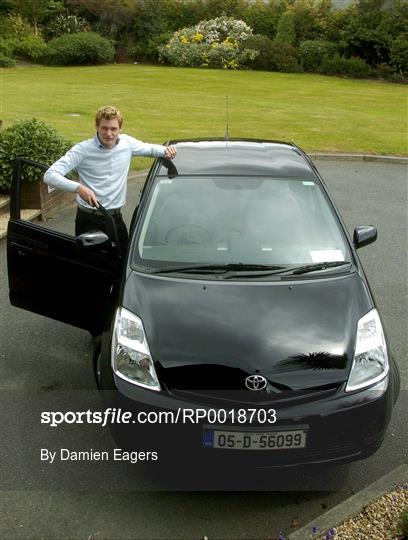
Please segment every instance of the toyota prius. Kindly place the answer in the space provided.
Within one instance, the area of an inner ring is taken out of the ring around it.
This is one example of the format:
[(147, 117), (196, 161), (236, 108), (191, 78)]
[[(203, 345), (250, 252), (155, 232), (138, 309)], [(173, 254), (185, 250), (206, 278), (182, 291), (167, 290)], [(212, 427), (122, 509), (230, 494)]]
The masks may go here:
[(356, 251), (376, 240), (377, 230), (369, 225), (357, 227), (351, 238), (314, 164), (298, 146), (289, 143), (258, 140), (210, 140), (170, 141), (177, 146), (177, 157), (171, 162), (159, 157), (153, 164), (133, 216), (127, 254), (120, 254), (113, 219), (106, 213), (108, 235), (96, 230), (76, 237), (42, 229), (38, 224), (22, 222), (19, 215), (19, 172), (15, 174), (13, 212), (8, 235), (10, 299), (14, 305), (81, 327), (101, 336), (95, 347), (95, 375), (104, 400), (118, 409), (131, 411), (139, 421), (127, 425), (113, 426), (113, 434), (120, 447), (160, 447), (180, 458), (193, 455), (223, 463), (243, 463), (275, 466), (348, 461), (369, 457), (381, 446), (399, 391), (399, 376), (376, 305)]

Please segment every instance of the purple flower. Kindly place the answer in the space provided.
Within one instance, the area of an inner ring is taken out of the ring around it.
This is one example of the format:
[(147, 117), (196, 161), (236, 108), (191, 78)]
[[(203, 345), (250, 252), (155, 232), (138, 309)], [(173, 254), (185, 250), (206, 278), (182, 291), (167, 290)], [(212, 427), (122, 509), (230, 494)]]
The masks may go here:
[(317, 534), (318, 530), (318, 528), (315, 524), (312, 528), (312, 534)]

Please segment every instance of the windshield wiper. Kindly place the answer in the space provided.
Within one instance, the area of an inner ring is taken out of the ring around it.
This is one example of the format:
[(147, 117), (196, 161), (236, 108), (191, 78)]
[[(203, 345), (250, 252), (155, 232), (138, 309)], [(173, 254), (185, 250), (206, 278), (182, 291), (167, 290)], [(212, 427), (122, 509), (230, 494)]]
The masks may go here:
[(266, 265), (258, 264), (232, 263), (228, 263), (218, 264), (212, 263), (210, 264), (204, 264), (171, 266), (150, 270), (154, 273), (170, 273), (174, 272), (189, 273), (187, 272), (196, 273), (206, 273), (211, 274), (222, 273), (232, 271), (240, 272), (241, 271), (263, 271), (284, 270), (288, 268), (287, 266)]
[(333, 261), (329, 262), (325, 262), (317, 263), (289, 268), (281, 274), (290, 274), (297, 275), (315, 271), (325, 270), (326, 269), (344, 266), (351, 265), (351, 261)]
[(233, 271), (222, 276), (227, 279), (239, 276), (245, 278), (267, 277), (273, 275), (277, 275), (281, 276), (288, 275), (297, 275), (315, 271), (323, 270), (340, 266), (351, 265), (351, 263), (347, 261), (335, 261), (331, 262), (325, 262), (299, 266), (285, 267), (271, 267), (272, 271), (268, 271), (268, 267), (262, 267), (258, 270), (247, 274), (238, 273)]

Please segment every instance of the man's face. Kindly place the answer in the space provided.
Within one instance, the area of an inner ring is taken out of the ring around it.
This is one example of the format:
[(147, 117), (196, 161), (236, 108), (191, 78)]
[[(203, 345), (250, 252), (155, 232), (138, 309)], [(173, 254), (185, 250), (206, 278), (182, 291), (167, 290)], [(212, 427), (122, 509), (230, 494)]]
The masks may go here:
[(107, 148), (111, 148), (115, 145), (119, 135), (120, 131), (119, 123), (117, 119), (113, 119), (109, 120), (101, 118), (100, 124), (96, 126), (99, 139), (102, 144)]

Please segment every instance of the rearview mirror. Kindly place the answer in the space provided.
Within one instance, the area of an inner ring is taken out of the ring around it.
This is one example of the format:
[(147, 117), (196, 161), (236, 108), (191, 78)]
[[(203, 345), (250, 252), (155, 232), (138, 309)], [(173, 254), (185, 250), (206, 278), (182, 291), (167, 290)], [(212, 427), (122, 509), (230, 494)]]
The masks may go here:
[(377, 229), (373, 226), (359, 226), (355, 228), (353, 236), (353, 242), (356, 249), (363, 247), (377, 240)]
[(107, 245), (110, 245), (110, 240), (108, 236), (104, 232), (97, 230), (92, 230), (94, 231), (89, 231), (80, 235), (76, 239), (77, 243), (80, 247), (88, 250), (97, 249), (100, 247)]

